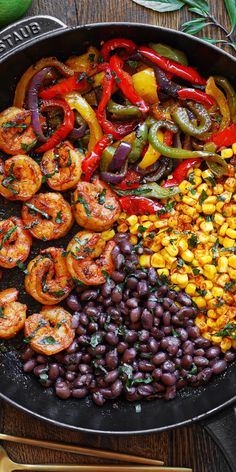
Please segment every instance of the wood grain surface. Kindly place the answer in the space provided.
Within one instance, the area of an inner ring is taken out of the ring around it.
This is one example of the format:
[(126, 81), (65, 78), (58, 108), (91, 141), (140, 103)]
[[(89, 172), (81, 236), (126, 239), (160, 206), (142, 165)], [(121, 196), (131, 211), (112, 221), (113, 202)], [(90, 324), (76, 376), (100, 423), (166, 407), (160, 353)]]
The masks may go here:
[[(194, 472), (230, 472), (222, 454), (204, 430), (201, 424), (196, 424), (192, 426), (179, 428), (168, 432), (147, 435), (127, 437), (118, 437), (81, 434), (64, 430), (42, 422), (23, 413), (6, 404), (0, 403), (0, 431), (5, 433), (21, 435), (30, 437), (69, 442), (74, 442), (84, 446), (108, 449), (162, 459), (167, 464), (171, 466), (185, 466), (192, 467)], [(174, 13), (160, 14), (144, 8), (134, 3), (130, 0), (33, 0), (33, 5), (28, 13), (29, 15), (42, 14), (47, 14), (58, 17), (70, 26), (87, 23), (117, 21), (129, 21), (146, 23), (178, 29), (190, 16), (186, 9)], [(6, 443), (4, 444), (11, 458), (15, 461), (29, 463), (92, 463), (93, 459), (51, 451)], [(210, 0), (211, 7), (218, 20), (227, 28), (229, 28), (229, 22), (221, 0)], [(209, 27), (204, 30), (203, 36), (210, 36), (216, 39), (222, 38), (222, 32), (214, 27)]]

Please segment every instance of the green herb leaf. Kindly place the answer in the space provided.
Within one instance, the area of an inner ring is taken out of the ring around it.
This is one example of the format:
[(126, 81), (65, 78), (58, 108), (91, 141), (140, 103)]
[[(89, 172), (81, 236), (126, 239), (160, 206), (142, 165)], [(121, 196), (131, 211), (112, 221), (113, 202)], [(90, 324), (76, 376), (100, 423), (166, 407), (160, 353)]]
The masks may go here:
[(35, 139), (31, 144), (21, 143), (21, 146), (22, 150), (26, 151), (24, 152), (29, 152), (37, 143), (37, 139)]
[(39, 343), (39, 344), (44, 345), (50, 345), (57, 344), (57, 342), (53, 336), (47, 336), (43, 338)]
[(22, 270), (24, 274), (28, 275), (29, 273), (27, 269), (26, 270), (26, 265), (20, 261), (17, 261), (17, 267), (21, 270)]
[(2, 128), (14, 128), (12, 127), (17, 128), (25, 129), (29, 126), (27, 124), (23, 124), (17, 123), (13, 121), (8, 121), (10, 122), (6, 122), (2, 124)]
[(93, 349), (96, 348), (97, 345), (102, 341), (102, 337), (101, 334), (94, 333), (91, 337), (90, 342), (90, 344)]
[(188, 240), (188, 244), (193, 248), (195, 248), (197, 246), (198, 242), (197, 236), (194, 234), (192, 234), (190, 238)]
[(236, 0), (224, 0), (224, 3), (226, 7), (231, 23), (231, 29), (230, 34), (232, 33), (235, 28), (236, 24)]
[(62, 211), (61, 210), (57, 213), (55, 221), (57, 224), (61, 224), (62, 220)]
[(202, 205), (204, 201), (208, 198), (208, 196), (205, 190), (203, 190), (199, 198), (199, 204)]
[(15, 231), (18, 227), (18, 225), (13, 226), (8, 232), (7, 230), (7, 233), (3, 236), (0, 246), (0, 250), (2, 249), (6, 241), (9, 240), (13, 232), (15, 232)]
[(199, 275), (200, 271), (200, 270), (196, 268), (192, 268), (193, 275)]
[(30, 203), (27, 203), (26, 201), (25, 205), (30, 209), (32, 213), (38, 213), (42, 215), (45, 219), (50, 220), (51, 218), (47, 213), (39, 209), (34, 205)]
[(110, 281), (110, 277), (107, 271), (105, 270), (103, 270), (101, 271), (104, 276), (106, 280), (106, 282), (109, 282)]
[(130, 67), (133, 69), (136, 69), (138, 66), (138, 61), (132, 60), (128, 60), (127, 63), (129, 66)]
[(3, 309), (4, 308), (0, 307), (0, 318), (5, 319), (7, 319), (7, 317), (3, 315)]
[(236, 283), (236, 281), (234, 280), (231, 281), (225, 284), (224, 289), (225, 291), (229, 291), (233, 288)]
[(215, 333), (214, 332), (214, 336), (220, 337), (221, 336), (226, 336), (236, 340), (236, 335), (234, 333), (236, 330), (236, 323), (232, 322), (230, 322), (224, 326), (223, 330), (219, 331)]
[(198, 19), (191, 20), (187, 22), (185, 22), (182, 26), (182, 31), (186, 33), (194, 35), (201, 31), (201, 30), (210, 23), (205, 20), (204, 20), (201, 18), (196, 18)]
[(136, 3), (147, 8), (151, 9), (160, 13), (174, 11), (176, 11), (182, 8), (184, 4), (183, 1), (179, 0), (132, 0)]
[(81, 203), (84, 207), (84, 209), (88, 218), (92, 217), (91, 216), (91, 211), (90, 211), (88, 203), (85, 201), (83, 197), (79, 196), (76, 203)]
[[(185, 4), (191, 7), (188, 9), (191, 11), (193, 11), (193, 9), (197, 9), (202, 14), (208, 14), (210, 10), (209, 7), (208, 1), (206, 0), (183, 0), (184, 4)], [(199, 12), (198, 14), (200, 14)], [(196, 14), (196, 11), (195, 12)]]
[(104, 188), (100, 194), (99, 192), (98, 198), (98, 200), (97, 198), (99, 204), (102, 205), (105, 203), (105, 198), (107, 190), (107, 189)]

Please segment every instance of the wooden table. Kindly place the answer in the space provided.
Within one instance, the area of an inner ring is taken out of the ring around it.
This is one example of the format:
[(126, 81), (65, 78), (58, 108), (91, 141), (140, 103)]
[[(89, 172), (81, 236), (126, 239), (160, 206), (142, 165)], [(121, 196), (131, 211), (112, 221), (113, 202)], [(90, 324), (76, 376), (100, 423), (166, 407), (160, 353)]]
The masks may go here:
[[(211, 439), (204, 431), (199, 423), (192, 426), (179, 428), (172, 431), (156, 434), (128, 437), (117, 437), (82, 434), (65, 430), (46, 424), (23, 413), (6, 404), (0, 404), (0, 431), (11, 434), (16, 434), (31, 437), (74, 442), (90, 447), (105, 448), (117, 451), (149, 456), (155, 458), (161, 458), (167, 464), (173, 466), (187, 466), (192, 467), (194, 472), (230, 472), (223, 456)], [(30, 15), (41, 14), (47, 14), (56, 16), (70, 26), (81, 24), (106, 21), (128, 21), (148, 23), (178, 29), (183, 22), (190, 18), (186, 10), (177, 13), (165, 14), (159, 14), (135, 4), (130, 0), (34, 0), (33, 5), (29, 12)], [(69, 455), (57, 452), (9, 444), (5, 444), (6, 448), (12, 459), (20, 462), (43, 463), (78, 463), (78, 458), (74, 455)], [(215, 0), (210, 3), (218, 19), (228, 28), (227, 19), (223, 13), (222, 0)], [(212, 27), (210, 31), (204, 31), (204, 35), (210, 35), (217, 39), (221, 38), (221, 32)], [(81, 457), (81, 462), (85, 463), (92, 462), (93, 460)]]

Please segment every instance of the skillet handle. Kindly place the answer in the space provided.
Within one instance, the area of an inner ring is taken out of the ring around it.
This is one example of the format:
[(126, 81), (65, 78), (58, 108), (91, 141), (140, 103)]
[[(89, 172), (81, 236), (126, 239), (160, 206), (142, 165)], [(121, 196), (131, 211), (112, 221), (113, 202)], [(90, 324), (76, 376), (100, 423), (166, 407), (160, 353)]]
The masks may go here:
[(223, 411), (223, 412), (204, 421), (203, 425), (206, 430), (219, 447), (224, 455), (227, 462), (232, 472), (236, 472), (236, 406), (232, 406)]
[(53, 31), (58, 29), (67, 28), (67, 25), (60, 20), (54, 17), (45, 15), (39, 15), (37, 16), (27, 17), (15, 23), (14, 23), (0, 31), (0, 62), (5, 57), (21, 47), (27, 43), (34, 41), (37, 41), (37, 39), (42, 37)]

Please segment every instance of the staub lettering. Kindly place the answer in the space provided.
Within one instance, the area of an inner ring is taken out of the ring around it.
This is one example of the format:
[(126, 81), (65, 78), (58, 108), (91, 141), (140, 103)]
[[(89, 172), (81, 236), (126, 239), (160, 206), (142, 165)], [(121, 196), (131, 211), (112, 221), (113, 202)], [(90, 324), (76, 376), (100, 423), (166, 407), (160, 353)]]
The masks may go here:
[(27, 25), (22, 27), (21, 27), (17, 30), (15, 30), (11, 33), (3, 37), (0, 41), (0, 54), (4, 52), (6, 52), (12, 48), (19, 45), (20, 43), (37, 35), (41, 32), (41, 28), (38, 22), (32, 22)]

